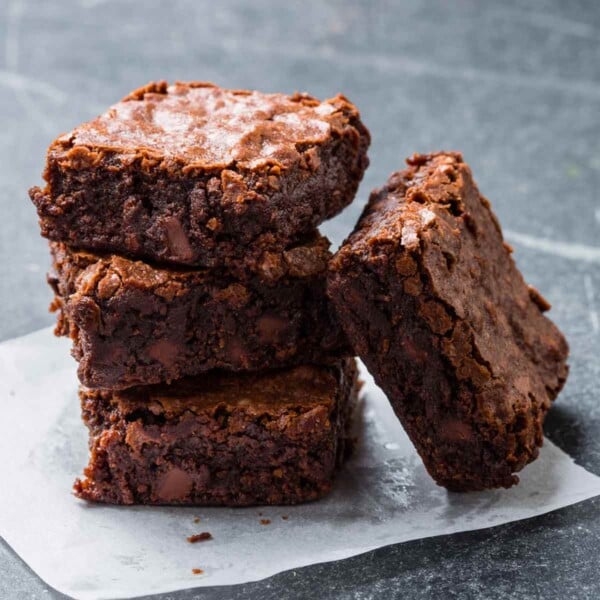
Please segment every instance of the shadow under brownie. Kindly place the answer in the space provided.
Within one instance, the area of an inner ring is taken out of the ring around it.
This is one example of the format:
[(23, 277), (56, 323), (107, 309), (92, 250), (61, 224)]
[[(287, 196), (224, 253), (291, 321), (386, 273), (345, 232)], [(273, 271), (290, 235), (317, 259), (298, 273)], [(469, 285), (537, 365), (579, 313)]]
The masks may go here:
[(88, 387), (113, 389), (172, 381), (216, 368), (234, 371), (276, 368), (307, 363), (317, 363), (352, 354), (325, 294), (327, 261), (330, 257), (327, 239), (318, 235), (310, 241), (277, 254), (268, 254), (251, 270), (237, 278), (215, 270), (163, 268), (113, 255), (103, 256), (72, 250), (60, 243), (51, 243), (54, 271), (48, 278), (57, 295), (52, 307), (59, 312), (56, 333), (71, 336), (81, 382)]
[(137, 387), (122, 391), (80, 390), (83, 418), (90, 431), (90, 460), (83, 479), (75, 482), (75, 493), (82, 499), (117, 504), (184, 504), (240, 506), (259, 504), (292, 504), (318, 499), (331, 490), (334, 473), (348, 452), (351, 420), (358, 393), (357, 369), (354, 359), (344, 359), (327, 366), (303, 366), (266, 373), (212, 373), (166, 385)]
[(162, 81), (141, 88), (110, 108), (106, 113), (55, 140), (48, 149), (44, 189), (32, 188), (29, 193), (38, 211), (42, 234), (52, 240), (88, 250), (112, 252), (137, 258), (188, 265), (237, 267), (266, 251), (279, 251), (303, 238), (322, 222), (338, 213), (351, 202), (368, 163), (366, 152), (371, 140), (355, 106), (341, 95), (322, 102), (305, 94), (286, 95), (223, 89), (208, 83), (196, 82), (168, 85)]
[(536, 457), (543, 440), (542, 424), (547, 411), (566, 380), (568, 345), (557, 327), (542, 314), (550, 307), (537, 291), (525, 283), (512, 258), (488, 201), (478, 192), (470, 170), (457, 152), (413, 156), (407, 169), (393, 174), (382, 189), (374, 191), (355, 229), (331, 262), (328, 290), (351, 343), (386, 394), (434, 480), (449, 489), (461, 491), (510, 486), (519, 481), (516, 472)]

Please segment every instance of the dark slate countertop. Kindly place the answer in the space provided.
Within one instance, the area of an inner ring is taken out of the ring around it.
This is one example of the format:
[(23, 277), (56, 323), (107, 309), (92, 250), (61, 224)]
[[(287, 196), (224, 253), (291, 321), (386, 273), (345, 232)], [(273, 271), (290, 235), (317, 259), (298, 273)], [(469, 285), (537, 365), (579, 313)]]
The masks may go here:
[[(287, 92), (302, 90), (323, 98), (341, 91), (359, 106), (372, 134), (371, 164), (354, 205), (322, 229), (337, 243), (350, 231), (371, 188), (381, 184), (412, 152), (439, 149), (460, 149), (471, 166), (481, 190), (491, 199), (525, 276), (555, 305), (551, 315), (565, 331), (572, 347), (571, 378), (547, 422), (546, 434), (586, 468), (600, 475), (600, 74), (600, 4), (590, 1), (535, 0), (527, 3), (472, 0), (281, 2), (270, 0), (182, 0), (160, 1), (90, 0), (51, 2), (43, 0), (4, 0), (0, 5), (0, 258), (1, 340), (20, 335), (53, 322), (46, 309), (51, 296), (44, 280), (49, 258), (25, 190), (40, 181), (46, 145), (58, 134), (99, 113), (130, 90), (153, 79), (210, 80), (225, 86)], [(303, 568), (247, 585), (186, 591), (159, 596), (165, 599), (394, 598), (597, 598), (600, 594), (600, 498), (537, 518), (486, 530), (396, 545), (342, 561)], [(0, 598), (59, 598), (4, 543), (0, 542)]]

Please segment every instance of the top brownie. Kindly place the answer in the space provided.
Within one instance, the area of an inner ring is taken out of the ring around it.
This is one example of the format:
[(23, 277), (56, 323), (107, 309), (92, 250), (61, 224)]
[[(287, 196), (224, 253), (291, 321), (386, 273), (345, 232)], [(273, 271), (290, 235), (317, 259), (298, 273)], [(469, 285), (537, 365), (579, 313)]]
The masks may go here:
[(432, 476), (440, 484), (456, 492), (514, 485), (518, 480), (515, 473), (536, 457), (543, 440), (542, 420), (566, 379), (568, 345), (557, 327), (543, 313), (550, 307), (538, 292), (526, 284), (503, 238), (499, 222), (472, 179), (471, 170), (458, 153), (440, 153), (409, 158), (408, 168), (392, 175), (384, 187), (373, 194), (356, 227), (332, 261), (328, 290), (349, 340), (387, 395)]
[(160, 81), (138, 89), (95, 119), (56, 139), (48, 149), (44, 189), (33, 187), (29, 193), (38, 211), (43, 236), (78, 248), (107, 251), (163, 262), (212, 267), (238, 265), (267, 251), (279, 251), (302, 238), (324, 220), (335, 215), (351, 202), (368, 163), (366, 152), (371, 139), (355, 106), (341, 95), (322, 102), (305, 94), (285, 95), (223, 89), (209, 83), (196, 82), (168, 84)]

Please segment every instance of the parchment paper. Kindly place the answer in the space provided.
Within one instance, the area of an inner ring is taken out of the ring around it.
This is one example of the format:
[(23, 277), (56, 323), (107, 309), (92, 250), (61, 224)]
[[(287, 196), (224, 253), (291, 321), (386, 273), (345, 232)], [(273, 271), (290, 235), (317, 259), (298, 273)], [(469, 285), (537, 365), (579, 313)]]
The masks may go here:
[[(540, 458), (521, 473), (521, 485), (509, 490), (462, 495), (448, 493), (431, 482), (382, 393), (365, 373), (363, 428), (359, 450), (340, 475), (333, 494), (321, 501), (303, 506), (238, 509), (113, 507), (89, 505), (70, 495), (72, 482), (87, 462), (87, 435), (79, 417), (75, 364), (69, 355), (69, 342), (54, 338), (48, 329), (0, 344), (0, 396), (2, 403), (0, 430), (0, 534), (39, 576), (59, 591), (81, 599), (127, 597), (193, 587), (241, 583), (260, 579), (288, 569), (349, 557), (384, 545), (437, 535), (489, 527), (538, 515), (600, 494), (600, 478), (575, 465), (572, 459), (546, 439)], [(186, 536), (208, 530), (215, 539), (190, 545)], [(193, 575), (192, 568), (203, 569), (203, 574)], [(270, 519), (270, 524), (261, 524), (261, 519)]]

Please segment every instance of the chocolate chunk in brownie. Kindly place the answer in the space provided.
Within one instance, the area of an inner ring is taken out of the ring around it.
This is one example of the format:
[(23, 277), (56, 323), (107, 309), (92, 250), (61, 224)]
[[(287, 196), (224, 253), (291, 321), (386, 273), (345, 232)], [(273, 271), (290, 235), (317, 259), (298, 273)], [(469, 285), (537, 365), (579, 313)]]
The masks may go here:
[(305, 94), (285, 95), (223, 89), (208, 83), (177, 83), (172, 86), (160, 81), (137, 90), (97, 118), (56, 139), (48, 150), (44, 189), (32, 188), (29, 193), (37, 208), (43, 236), (78, 248), (112, 252), (136, 258), (187, 265), (232, 267), (267, 251), (278, 251), (303, 238), (322, 221), (333, 216), (351, 202), (368, 162), (366, 154), (370, 139), (355, 106), (341, 95), (322, 102)]
[(392, 175), (382, 189), (374, 191), (355, 229), (331, 262), (328, 290), (350, 342), (387, 395), (434, 480), (449, 489), (459, 491), (511, 486), (519, 481), (515, 474), (536, 457), (543, 440), (542, 424), (547, 411), (566, 380), (568, 345), (558, 329), (543, 313), (549, 306), (539, 293), (527, 285), (516, 266), (488, 200), (479, 193), (469, 169), (458, 152), (415, 156), (408, 160), (408, 168)]
[(117, 504), (181, 504), (241, 506), (259, 504), (293, 504), (317, 499), (330, 491), (335, 470), (341, 463), (349, 447), (350, 423), (358, 389), (355, 359), (344, 359), (327, 366), (302, 366), (271, 372), (235, 374), (214, 372), (197, 378), (181, 380), (172, 385), (148, 386), (119, 391), (80, 389), (83, 418), (89, 429), (91, 457), (83, 479), (75, 482), (76, 495), (87, 500)]
[(73, 341), (73, 354), (79, 362), (79, 378), (86, 387), (116, 389), (139, 385), (167, 382), (216, 368), (234, 371), (275, 368), (322, 361), (351, 354), (326, 295), (326, 269), (330, 254), (326, 238), (319, 236), (280, 253), (267, 254), (248, 272), (234, 275), (212, 269), (161, 268), (115, 255), (101, 256), (71, 249), (60, 243), (51, 243), (54, 273), (48, 277), (56, 293), (52, 308), (59, 311), (56, 333), (70, 336)]

